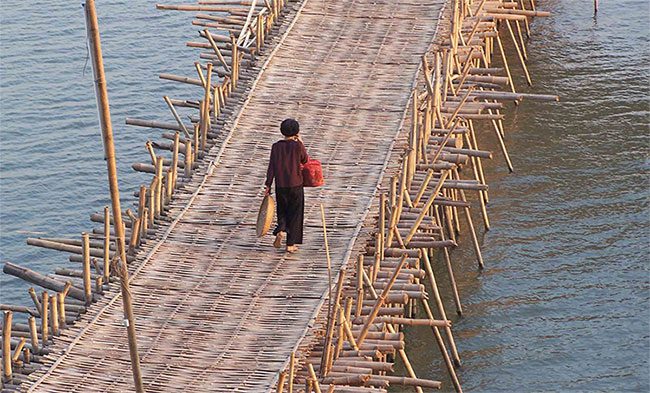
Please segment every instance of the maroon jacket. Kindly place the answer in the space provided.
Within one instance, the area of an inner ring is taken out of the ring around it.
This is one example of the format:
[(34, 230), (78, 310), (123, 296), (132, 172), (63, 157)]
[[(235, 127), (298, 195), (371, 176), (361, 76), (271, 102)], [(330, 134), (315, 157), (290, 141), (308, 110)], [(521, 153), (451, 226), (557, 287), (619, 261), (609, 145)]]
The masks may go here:
[(301, 164), (305, 164), (308, 160), (308, 156), (304, 145), (301, 141), (284, 139), (277, 142), (272, 145), (270, 159), (267, 172), (267, 176), (265, 185), (270, 188), (275, 178), (276, 186), (281, 188), (302, 186), (303, 182)]

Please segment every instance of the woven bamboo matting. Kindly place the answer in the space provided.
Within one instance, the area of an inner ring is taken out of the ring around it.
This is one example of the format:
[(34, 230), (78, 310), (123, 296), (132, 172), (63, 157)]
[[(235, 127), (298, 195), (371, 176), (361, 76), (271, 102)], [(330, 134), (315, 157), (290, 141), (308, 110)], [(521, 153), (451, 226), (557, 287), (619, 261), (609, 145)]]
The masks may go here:
[[(329, 224), (328, 233), (334, 270), (342, 265), (374, 192), (409, 98), (413, 77), (434, 33), (443, 0), (420, 2), (397, 2), (393, 0), (322, 1), (308, 0), (260, 79), (216, 166), (187, 210), (131, 284), (145, 388), (151, 392), (181, 391), (187, 389), (204, 392), (267, 391), (310, 321), (327, 287), (327, 269), (320, 225), (319, 204), (324, 203)], [(298, 118), (309, 154), (323, 162), (327, 186), (306, 190), (306, 243), (297, 254), (287, 255), (272, 248), (272, 237), (256, 238), (255, 222), (271, 144), (279, 139), (278, 124), (286, 117)], [(38, 385), (37, 391), (60, 392), (120, 392), (133, 390), (126, 333), (122, 323), (122, 306), (120, 300), (96, 306), (102, 312), (84, 316), (80, 323), (86, 330), (64, 333), (60, 339), (72, 342), (65, 357), (52, 356), (52, 365)]]

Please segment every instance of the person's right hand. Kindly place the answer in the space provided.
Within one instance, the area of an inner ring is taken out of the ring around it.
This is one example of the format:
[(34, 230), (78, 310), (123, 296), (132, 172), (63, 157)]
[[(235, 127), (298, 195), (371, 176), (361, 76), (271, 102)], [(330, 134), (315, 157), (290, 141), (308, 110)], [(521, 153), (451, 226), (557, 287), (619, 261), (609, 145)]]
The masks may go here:
[(271, 194), (271, 188), (269, 186), (265, 186), (265, 188), (264, 195), (267, 196)]

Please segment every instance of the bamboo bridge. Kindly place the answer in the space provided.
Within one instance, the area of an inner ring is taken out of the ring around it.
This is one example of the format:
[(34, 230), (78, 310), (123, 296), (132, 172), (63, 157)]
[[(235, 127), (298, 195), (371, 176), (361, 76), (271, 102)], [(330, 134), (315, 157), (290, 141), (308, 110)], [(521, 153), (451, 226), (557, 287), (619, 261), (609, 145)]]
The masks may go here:
[[(489, 229), (487, 184), (481, 161), (495, 156), (512, 170), (502, 121), (508, 103), (530, 100), (558, 100), (558, 96), (518, 93), (512, 75), (521, 70), (532, 85), (526, 66), (526, 41), (533, 17), (548, 16), (531, 0), (434, 0), (266, 1), (200, 0), (197, 4), (156, 6), (161, 10), (193, 11), (200, 35), (187, 45), (198, 50), (200, 61), (188, 65), (188, 75), (160, 74), (161, 79), (198, 86), (200, 97), (176, 99), (165, 96), (173, 122), (127, 118), (128, 125), (163, 129), (162, 140), (146, 143), (147, 162), (133, 164), (133, 169), (154, 175), (151, 183), (141, 186), (133, 205), (125, 211), (125, 229), (116, 230), (110, 208), (90, 215), (98, 226), (76, 239), (48, 238), (28, 239), (29, 244), (70, 253), (71, 266), (45, 275), (6, 261), (3, 270), (44, 289), (29, 288), (34, 307), (3, 305), (3, 391), (74, 392), (120, 392), (136, 390), (120, 288), (120, 245), (124, 240), (143, 388), (148, 392), (185, 391), (386, 392), (389, 386), (406, 386), (417, 391), (443, 388), (461, 391), (460, 352), (454, 339), (450, 314), (462, 314), (462, 294), (455, 288), (453, 258), (458, 236), (470, 237), (478, 268), (483, 267), (477, 226)], [(271, 145), (279, 138), (279, 123), (286, 117), (298, 118), (309, 155), (322, 161), (327, 185), (306, 190), (306, 244), (294, 255), (274, 250), (268, 237), (256, 238), (254, 226)], [(402, 327), (428, 328), (445, 366), (438, 381), (420, 378), (410, 361)], [(499, 139), (500, 152), (482, 151), (478, 143), (486, 136)], [(439, 280), (449, 280), (451, 293), (438, 291)], [(407, 375), (394, 375), (395, 362), (403, 364)], [(445, 310), (447, 295), (455, 309)]]

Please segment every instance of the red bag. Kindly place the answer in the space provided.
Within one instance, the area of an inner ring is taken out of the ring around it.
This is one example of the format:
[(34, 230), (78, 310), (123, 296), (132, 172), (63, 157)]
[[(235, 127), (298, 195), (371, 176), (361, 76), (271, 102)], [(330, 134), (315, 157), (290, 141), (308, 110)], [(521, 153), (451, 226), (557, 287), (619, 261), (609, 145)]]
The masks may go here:
[(324, 180), (321, 163), (320, 161), (311, 158), (302, 166), (303, 184), (304, 187), (318, 187), (324, 185)]

